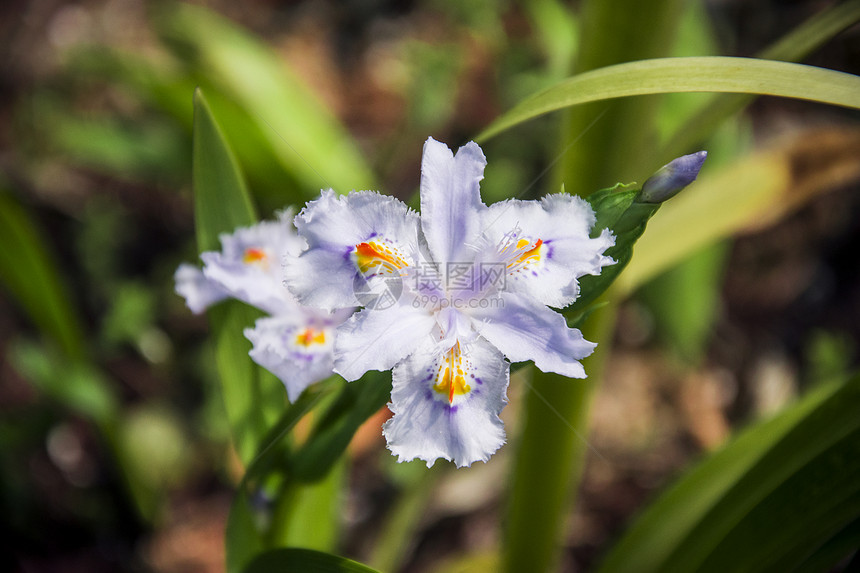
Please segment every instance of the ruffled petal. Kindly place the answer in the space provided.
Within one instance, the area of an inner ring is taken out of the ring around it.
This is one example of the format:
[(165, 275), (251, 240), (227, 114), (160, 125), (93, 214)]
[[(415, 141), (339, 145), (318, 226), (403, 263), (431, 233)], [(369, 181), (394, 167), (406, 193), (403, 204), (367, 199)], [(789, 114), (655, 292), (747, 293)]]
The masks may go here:
[(183, 297), (189, 309), (195, 314), (199, 314), (203, 312), (210, 306), (230, 296), (224, 289), (214, 282), (207, 279), (199, 268), (190, 264), (184, 263), (179, 265), (174, 275), (176, 293)]
[(300, 312), (289, 315), (263, 318), (257, 320), (253, 329), (246, 329), (243, 334), (252, 342), (253, 347), (249, 354), (256, 363), (270, 371), (284, 383), (290, 401), (294, 402), (310, 384), (328, 377), (333, 374), (333, 344), (335, 333), (335, 325), (331, 324), (326, 325), (306, 320)]
[(285, 306), (290, 307), (295, 304), (292, 297), (283, 282), (283, 265), (287, 257), (297, 255), (305, 243), (295, 233), (288, 220), (291, 214), (288, 210), (276, 222), (262, 222), (250, 227), (237, 229), (234, 233), (221, 235), (222, 252), (206, 252), (200, 255), (204, 263), (203, 274), (209, 280), (219, 285), (233, 297), (270, 313), (283, 312)]
[(480, 232), (480, 215), (487, 207), (481, 202), (479, 185), (486, 165), (486, 158), (478, 145), (472, 142), (460, 148), (455, 156), (445, 144), (428, 137), (424, 147), (421, 171), (420, 195), (421, 207), (421, 226), (429, 247), (433, 260), (444, 268), (447, 263), (471, 262), (474, 255), (473, 246)]
[(422, 309), (416, 309), (407, 304), (399, 304), (384, 310), (363, 309), (338, 328), (335, 346), (335, 371), (349, 381), (356, 380), (369, 370), (388, 370), (412, 353), (422, 342), (433, 341), (431, 334), (437, 324), (432, 314)]
[(586, 374), (579, 360), (591, 354), (597, 344), (585, 340), (579, 330), (568, 327), (563, 316), (540, 303), (518, 294), (505, 292), (501, 293), (498, 300), (502, 304), (487, 308), (468, 309), (468, 313), (473, 319), (479, 335), (485, 338), (512, 362), (532, 360), (538, 368), (545, 372), (553, 372), (573, 378), (585, 378)]
[(301, 303), (312, 307), (330, 309), (360, 305), (355, 294), (354, 283), (356, 279), (356, 268), (345, 251), (340, 253), (323, 249), (313, 249), (292, 260), (284, 269), (284, 280), (289, 289)]
[(481, 259), (489, 272), (493, 264), (504, 271), (504, 278), (496, 278), (494, 286), (498, 289), (524, 293), (547, 305), (560, 308), (569, 305), (577, 298), (579, 290), (578, 278), (587, 274), (599, 274), (604, 266), (615, 264), (611, 258), (603, 255), (604, 251), (614, 244), (614, 237), (605, 229), (598, 238), (590, 238), (589, 234), (595, 221), (593, 210), (587, 202), (578, 197), (561, 193), (544, 197), (539, 201), (506, 200), (492, 205), (483, 217), (484, 243), (481, 250)]
[(299, 257), (298, 263), (287, 268), (285, 274), (286, 284), (302, 303), (328, 309), (347, 307), (363, 303), (355, 295), (355, 290), (362, 290), (365, 282), (398, 277), (417, 259), (418, 215), (399, 200), (370, 191), (353, 192), (344, 197), (328, 189), (316, 200), (309, 203), (294, 220), (299, 232), (308, 242), (308, 250)]
[(468, 344), (458, 343), (447, 351), (437, 345), (425, 345), (393, 370), (392, 402), (388, 406), (395, 415), (383, 425), (383, 432), (392, 453), (402, 462), (418, 458), (432, 466), (436, 459), (443, 458), (454, 462), (458, 467), (469, 466), (476, 461), (487, 461), (505, 441), (504, 427), (499, 415), (507, 402), (506, 391), (509, 380), (509, 365), (498, 351), (485, 341), (478, 339)]

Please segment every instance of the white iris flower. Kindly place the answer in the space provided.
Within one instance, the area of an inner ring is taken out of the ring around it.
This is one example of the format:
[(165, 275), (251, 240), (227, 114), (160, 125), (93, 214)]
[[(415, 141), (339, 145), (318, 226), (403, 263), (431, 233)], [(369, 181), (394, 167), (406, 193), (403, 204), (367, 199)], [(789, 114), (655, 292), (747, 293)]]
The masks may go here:
[(576, 378), (586, 377), (580, 359), (590, 355), (596, 345), (568, 326), (563, 316), (550, 308), (570, 305), (578, 295), (578, 278), (615, 262), (602, 253), (615, 242), (608, 230), (590, 239), (595, 216), (587, 201), (560, 193), (535, 201), (506, 200), (488, 207), (481, 202), (479, 184), (487, 161), (478, 145), (470, 142), (454, 155), (445, 145), (431, 138), (425, 144), (422, 164), (420, 216), (398, 200), (365, 190), (338, 197), (330, 190), (304, 208), (295, 221), (300, 234), (307, 242), (307, 249), (285, 269), (286, 282), (301, 303), (329, 310), (365, 306), (338, 328), (334, 346), (334, 370), (352, 382), (369, 370), (393, 369), (392, 418), (382, 427), (390, 450), (402, 461), (420, 458), (430, 466), (440, 457), (462, 466), (487, 459), (506, 441), (499, 414), (505, 405), (510, 363), (531, 360), (542, 370)]
[(213, 304), (231, 296), (271, 315), (256, 321), (254, 328), (245, 330), (245, 335), (253, 344), (250, 355), (253, 360), (276, 375), (285, 384), (289, 400), (294, 402), (307, 386), (332, 374), (335, 330), (353, 311), (346, 307), (333, 312), (300, 305), (286, 287), (283, 280), (284, 269), (302, 250), (305, 242), (297, 236), (291, 222), (293, 211), (284, 211), (278, 221), (261, 223), (221, 235), (222, 252), (202, 252), (203, 269), (187, 264), (180, 265), (175, 275), (176, 289), (193, 312), (200, 313)]

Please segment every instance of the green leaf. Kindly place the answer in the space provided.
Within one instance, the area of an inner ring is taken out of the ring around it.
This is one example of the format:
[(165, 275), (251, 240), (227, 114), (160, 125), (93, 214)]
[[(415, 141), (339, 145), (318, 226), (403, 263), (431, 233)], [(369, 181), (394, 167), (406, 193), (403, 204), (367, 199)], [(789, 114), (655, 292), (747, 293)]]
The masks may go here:
[(238, 227), (251, 225), (257, 222), (257, 216), (237, 161), (212, 113), (202, 90), (196, 89), (194, 96), (194, 112), (192, 178), (195, 202), (195, 219), (199, 252), (220, 249), (219, 234), (232, 232)]
[(27, 212), (4, 190), (0, 190), (0, 279), (4, 286), (27, 313), (32, 321), (47, 338), (57, 344), (70, 359), (84, 359), (83, 331), (80, 319), (71, 302), (71, 298), (63, 285), (57, 266), (43, 238)]
[(301, 547), (323, 551), (333, 551), (338, 541), (343, 513), (343, 508), (341, 496), (345, 483), (347, 460), (342, 456), (337, 459), (326, 475), (311, 483), (302, 483), (287, 475), (288, 482), (278, 493), (267, 538), (269, 547)]
[[(860, 0), (851, 0), (834, 6), (810, 18), (760, 53), (758, 57), (765, 60), (799, 61), (842, 31), (860, 20)], [(733, 94), (723, 94), (712, 97), (707, 101), (676, 130), (671, 140), (664, 145), (658, 154), (657, 161), (662, 162), (668, 161), (697, 147), (710, 136), (723, 121), (749, 104), (753, 98), (749, 96)]]
[[(201, 252), (220, 249), (219, 234), (233, 232), (237, 227), (252, 225), (257, 219), (237, 162), (210, 110), (202, 91), (198, 89), (194, 96), (195, 108), (193, 138), (192, 182), (194, 190), (196, 227), (198, 247)], [(215, 356), (222, 386), (222, 391), (236, 449), (244, 462), (248, 462), (268, 428), (266, 401), (261, 397), (271, 395), (273, 385), (280, 383), (252, 362), (248, 355), (251, 345), (243, 334), (244, 329), (251, 326), (261, 313), (237, 301), (228, 301), (207, 310), (215, 342)]]
[(331, 467), (342, 455), (358, 428), (371, 416), (386, 404), (391, 395), (391, 382), (388, 373), (369, 372), (359, 380), (345, 384), (337, 399), (322, 416), (305, 444), (291, 459), (291, 473), (297, 479), (303, 481), (314, 481), (320, 479), (328, 473)]
[(191, 66), (201, 74), (201, 81), (216, 88), (248, 111), (249, 117), (276, 152), (281, 163), (288, 172), (295, 174), (305, 187), (308, 195), (316, 194), (321, 187), (332, 187), (340, 192), (374, 188), (374, 177), (349, 134), (325, 106), (270, 48), (227, 20), (206, 9), (188, 4), (176, 3), (167, 8), (157, 22), (160, 33)]
[(475, 139), (484, 141), (511, 127), (549, 112), (585, 103), (630, 96), (682, 92), (717, 92), (768, 95), (801, 99), (853, 108), (860, 108), (860, 78), (849, 74), (799, 64), (733, 57), (689, 57), (685, 58), (658, 58), (609, 66), (574, 76), (528, 98), (496, 120)]
[(14, 368), (44, 394), (70, 410), (95, 422), (108, 438), (115, 424), (119, 418), (120, 402), (110, 381), (98, 370), (86, 361), (71, 361), (55, 348), (46, 347), (31, 342), (19, 341), (12, 345), (9, 354), (10, 361)]
[(640, 203), (635, 201), (640, 189), (631, 189), (627, 186), (617, 185), (616, 187), (599, 191), (589, 196), (588, 200), (595, 212), (596, 222), (591, 234), (596, 237), (606, 228), (611, 229), (615, 237), (615, 244), (605, 251), (605, 255), (613, 258), (617, 263), (602, 269), (600, 275), (586, 275), (579, 279), (580, 293), (574, 304), (565, 311), (566, 316), (573, 317), (586, 311), (594, 300), (608, 288), (624, 269), (632, 257), (633, 247), (644, 231), (649, 220), (660, 207), (660, 204)]
[(377, 571), (355, 561), (331, 554), (307, 549), (289, 548), (270, 550), (258, 556), (244, 569), (242, 573), (378, 573)]
[[(795, 571), (826, 571), (841, 559), (855, 551), (854, 562), (859, 558), (856, 550), (860, 545), (860, 517), (822, 545), (811, 555), (795, 567)], [(851, 564), (850, 564), (842, 571), (851, 571)]]
[(249, 464), (232, 503), (226, 529), (226, 568), (229, 573), (239, 573), (251, 559), (266, 548), (266, 535), (250, 502), (261, 486), (263, 479), (275, 469), (284, 467), (285, 454), (284, 439), (304, 415), (308, 413), (327, 392), (329, 384), (323, 383), (312, 386), (304, 391), (297, 401), (288, 407), (262, 440), (258, 444), (253, 461)]
[[(697, 466), (645, 511), (605, 560), (600, 570), (608, 572), (691, 571), (790, 571), (806, 558), (811, 558), (832, 539), (838, 539), (860, 515), (860, 417), (856, 416), (860, 402), (860, 376), (847, 383), (822, 386), (776, 417), (753, 426), (720, 451)], [(837, 559), (843, 556), (832, 551), (827, 554)]]

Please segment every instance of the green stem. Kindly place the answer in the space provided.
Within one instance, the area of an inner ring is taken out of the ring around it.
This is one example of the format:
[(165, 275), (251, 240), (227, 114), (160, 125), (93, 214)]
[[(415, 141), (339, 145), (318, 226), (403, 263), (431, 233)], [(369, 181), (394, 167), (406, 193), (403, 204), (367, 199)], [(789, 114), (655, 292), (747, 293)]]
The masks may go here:
[(512, 487), (503, 544), (504, 569), (510, 573), (526, 571), (541, 572), (552, 570), (558, 559), (558, 548), (562, 540), (564, 519), (572, 506), (584, 465), (583, 461), (589, 446), (587, 441), (590, 403), (603, 375), (603, 367), (610, 350), (610, 339), (615, 320), (616, 306), (610, 303), (597, 309), (587, 320), (583, 328), (586, 339), (601, 341), (594, 353), (582, 362), (590, 377), (585, 380), (575, 380), (534, 370), (531, 384), (526, 392), (524, 408), (524, 424), (518, 445), (519, 454), (514, 461)]
[(440, 463), (431, 468), (419, 467), (420, 472), (415, 479), (410, 479), (383, 527), (377, 544), (368, 561), (373, 568), (382, 571), (399, 571), (412, 548), (410, 541), (414, 539), (440, 477), (445, 473), (446, 466)]
[[(586, 339), (601, 343), (594, 354), (583, 362), (589, 378), (583, 381), (566, 379), (556, 375), (536, 372), (525, 397), (523, 426), (513, 470), (513, 480), (503, 545), (505, 571), (550, 571), (558, 561), (558, 546), (562, 540), (564, 518), (570, 511), (582, 474), (588, 435), (589, 407), (603, 374), (603, 367), (611, 348), (611, 335), (616, 312), (615, 304), (607, 304), (588, 317), (583, 329)], [(569, 113), (562, 137), (562, 159), (557, 175), (568, 191), (580, 195), (646, 174), (656, 136), (655, 121), (657, 99), (642, 96), (606, 104), (578, 106)], [(581, 23), (582, 39), (575, 71), (579, 73), (622, 62), (665, 56), (670, 54), (682, 6), (682, 0), (655, 0), (647, 3), (625, 0), (589, 0), (583, 3)]]
[(288, 547), (300, 547), (329, 552), (334, 550), (338, 540), (340, 530), (343, 482), (345, 478), (346, 462), (342, 457), (321, 480), (310, 483), (298, 483), (288, 478), (278, 495), (266, 541), (269, 548)]
[[(657, 142), (655, 120), (660, 96), (642, 96), (578, 106), (568, 112), (562, 136), (563, 159), (556, 175), (569, 193), (584, 196), (598, 189), (609, 187), (619, 181), (629, 182), (649, 174), (661, 164), (653, 165), (653, 153), (642, 153), (652, 149)], [(671, 52), (683, 5), (682, 0), (654, 0), (647, 2), (624, 0), (591, 0), (583, 3), (581, 20), (582, 40), (574, 72), (578, 74), (607, 66), (631, 61), (669, 56)]]

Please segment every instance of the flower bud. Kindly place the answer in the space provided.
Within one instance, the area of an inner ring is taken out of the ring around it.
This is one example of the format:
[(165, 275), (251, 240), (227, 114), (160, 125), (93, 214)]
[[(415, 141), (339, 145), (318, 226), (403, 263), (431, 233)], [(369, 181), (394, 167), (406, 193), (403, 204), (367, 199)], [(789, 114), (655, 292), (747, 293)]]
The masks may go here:
[(661, 203), (672, 197), (695, 180), (707, 156), (707, 151), (701, 151), (691, 154), (685, 155), (675, 159), (655, 172), (644, 184), (636, 200), (642, 203)]

